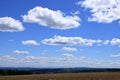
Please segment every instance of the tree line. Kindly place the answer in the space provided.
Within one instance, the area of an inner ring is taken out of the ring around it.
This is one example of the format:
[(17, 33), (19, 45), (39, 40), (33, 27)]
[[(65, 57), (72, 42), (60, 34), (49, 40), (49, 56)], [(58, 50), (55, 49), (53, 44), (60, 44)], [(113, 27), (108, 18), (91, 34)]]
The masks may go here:
[(0, 75), (23, 75), (27, 74), (31, 74), (33, 73), (29, 71), (19, 70), (0, 70)]

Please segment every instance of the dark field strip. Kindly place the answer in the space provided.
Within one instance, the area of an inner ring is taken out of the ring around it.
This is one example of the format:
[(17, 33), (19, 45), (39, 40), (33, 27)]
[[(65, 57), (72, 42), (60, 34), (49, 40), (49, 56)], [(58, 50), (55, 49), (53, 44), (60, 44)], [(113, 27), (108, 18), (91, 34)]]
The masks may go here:
[(6, 76), (0, 76), (0, 80), (120, 80), (120, 72), (90, 72), (92, 73), (88, 72), (90, 73), (69, 73), (55, 74), (41, 74), (27, 75), (20, 75)]

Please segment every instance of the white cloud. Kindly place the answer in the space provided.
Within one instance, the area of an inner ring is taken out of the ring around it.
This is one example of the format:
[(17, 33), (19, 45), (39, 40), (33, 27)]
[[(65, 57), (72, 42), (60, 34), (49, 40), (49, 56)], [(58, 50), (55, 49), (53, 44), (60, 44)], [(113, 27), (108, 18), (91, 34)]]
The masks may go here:
[(29, 54), (29, 51), (26, 51), (17, 50), (13, 51), (13, 53), (18, 54), (26, 54), (24, 55)]
[(120, 57), (120, 53), (116, 54), (111, 55), (111, 57)]
[(77, 16), (68, 16), (63, 13), (59, 10), (55, 11), (47, 8), (44, 8), (39, 6), (34, 8), (30, 10), (29, 10), (27, 15), (23, 15), (22, 17), (23, 17), (24, 22), (34, 23), (38, 23), (40, 25), (49, 27), (55, 29), (63, 29), (61, 30), (65, 29), (76, 28), (80, 26), (80, 22), (79, 24), (80, 18)]
[[(67, 54), (63, 54), (59, 57), (49, 57), (33, 56), (25, 56), (21, 57), (13, 56), (15, 57), (11, 56), (7, 55), (8, 56), (0, 56), (0, 66), (3, 67), (32, 67), (47, 68), (45, 67), (49, 68), (48, 67), (52, 68), (55, 67), (53, 68), (58, 67), (78, 67), (82, 66), (93, 67), (106, 67), (107, 64), (107, 67), (115, 67), (119, 68), (120, 66), (120, 60), (115, 61), (111, 60), (113, 61), (110, 61), (106, 60), (108, 61), (101, 59), (103, 60), (97, 60), (92, 58), (88, 58), (83, 56), (74, 56), (76, 55), (65, 53)], [(118, 65), (113, 65), (113, 64), (117, 64)]]
[(105, 40), (103, 43), (104, 45), (108, 45), (110, 41), (109, 40)]
[(120, 65), (120, 60), (116, 60), (115, 64)]
[(89, 9), (91, 14), (91, 17), (88, 18), (89, 21), (96, 21), (100, 23), (111, 23), (112, 22), (120, 19), (120, 0), (86, 0), (78, 2), (78, 5), (80, 5), (85, 8)]
[(60, 63), (60, 58), (52, 57), (54, 58), (50, 58), (48, 61), (48, 63)]
[(77, 15), (81, 13), (78, 11), (74, 11), (76, 12), (71, 12), (72, 15)]
[(8, 40), (10, 42), (16, 41), (12, 39)]
[(120, 20), (119, 23), (120, 25)]
[(120, 39), (116, 38), (113, 38), (110, 42), (111, 45), (115, 45), (120, 47)]
[(2, 56), (1, 59), (4, 60), (8, 60), (9, 61), (10, 60), (14, 60), (16, 58), (9, 56), (11, 55), (5, 55), (7, 56)]
[(5, 32), (14, 32), (23, 31), (24, 29), (24, 28), (21, 22), (12, 18), (13, 17), (1, 17), (0, 20), (0, 31)]
[(49, 53), (48, 52), (48, 50), (44, 50), (40, 53), (43, 54)]
[(31, 60), (40, 59), (38, 57), (32, 56), (27, 56), (25, 57), (27, 60)]
[(74, 60), (72, 59), (76, 57), (72, 54), (69, 54), (65, 53), (67, 54), (62, 54), (64, 61)]
[(96, 43), (102, 43), (102, 40), (96, 40)]
[(74, 4), (78, 5), (81, 5), (82, 1), (79, 1)]
[(67, 52), (76, 52), (77, 50), (77, 48), (65, 47), (64, 47), (60, 50)]
[(16, 61), (16, 58), (9, 55), (4, 55), (6, 56), (0, 56), (0, 65), (1, 67), (5, 67), (12, 66), (14, 64), (12, 63)]
[(31, 45), (36, 46), (41, 44), (38, 43), (34, 40), (25, 40), (27, 41), (22, 41), (22, 44), (25, 45)]
[(79, 51), (84, 51), (84, 49), (79, 49)]
[(68, 37), (56, 36), (52, 37), (54, 38), (45, 39), (41, 42), (44, 44), (49, 45), (67, 45), (71, 46), (75, 45), (82, 46), (91, 46), (95, 43), (99, 43), (102, 41), (100, 40), (95, 40), (89, 39), (78, 37)]
[(103, 45), (100, 43), (104, 42), (101, 40), (96, 40), (97, 45), (99, 46)]
[(58, 63), (60, 59), (55, 57), (50, 57), (52, 58), (48, 57), (42, 57), (30, 56), (26, 56), (25, 59), (27, 62), (27, 63), (31, 63), (35, 64), (33, 63), (40, 64), (45, 64), (54, 63)]

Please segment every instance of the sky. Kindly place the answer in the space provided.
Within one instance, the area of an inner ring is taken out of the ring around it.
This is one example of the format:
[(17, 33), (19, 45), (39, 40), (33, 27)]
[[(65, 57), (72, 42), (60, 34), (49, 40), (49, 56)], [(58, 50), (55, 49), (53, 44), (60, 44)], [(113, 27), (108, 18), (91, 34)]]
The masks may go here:
[(31, 1), (25, 0), (0, 0), (0, 67), (26, 67), (49, 68), (54, 68), (77, 67), (87, 67), (108, 68), (120, 68), (120, 0), (29, 0)]

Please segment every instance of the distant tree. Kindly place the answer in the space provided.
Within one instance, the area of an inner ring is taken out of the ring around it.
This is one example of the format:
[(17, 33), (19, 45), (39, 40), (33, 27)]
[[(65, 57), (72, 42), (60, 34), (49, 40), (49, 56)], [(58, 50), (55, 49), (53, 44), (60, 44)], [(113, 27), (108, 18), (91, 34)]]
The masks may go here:
[(27, 74), (31, 74), (33, 73), (29, 71), (19, 70), (0, 70), (0, 75), (22, 75)]

